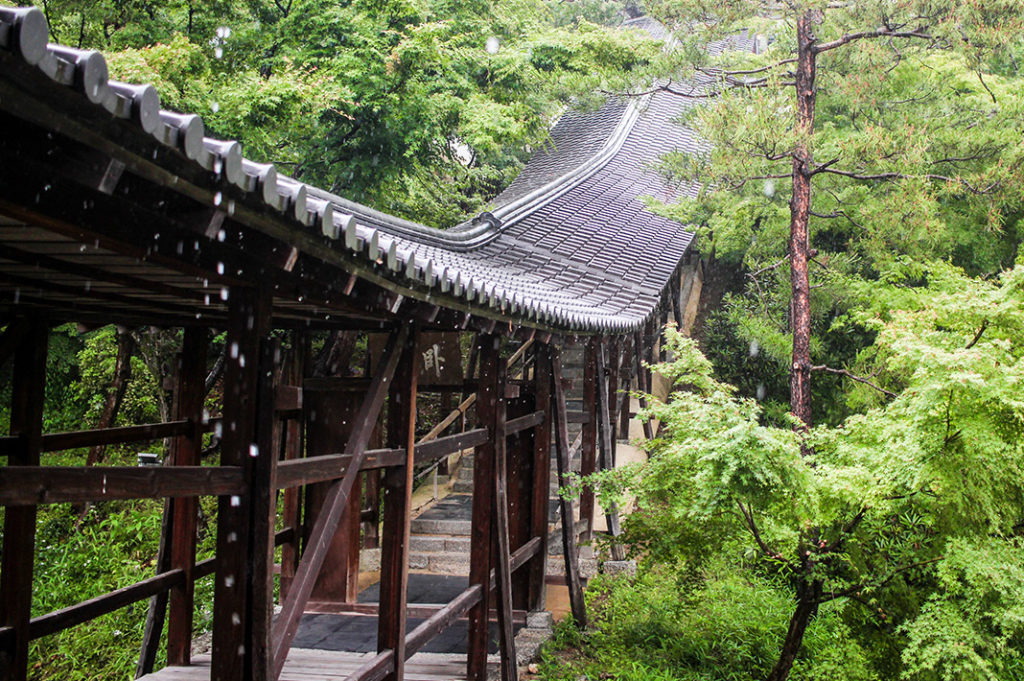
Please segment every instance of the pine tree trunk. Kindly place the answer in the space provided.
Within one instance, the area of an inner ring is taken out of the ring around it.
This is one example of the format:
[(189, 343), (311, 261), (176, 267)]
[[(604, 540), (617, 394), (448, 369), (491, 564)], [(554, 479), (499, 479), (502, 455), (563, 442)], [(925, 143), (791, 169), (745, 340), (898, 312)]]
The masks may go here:
[(807, 582), (802, 580), (798, 589), (798, 600), (796, 609), (791, 619), (778, 661), (767, 677), (767, 681), (786, 681), (802, 645), (802, 640), (808, 625), (817, 612), (819, 600), (821, 596), (822, 583), (818, 581)]
[(797, 20), (798, 58), (796, 73), (797, 115), (797, 143), (794, 149), (792, 170), (793, 192), (790, 204), (791, 216), (789, 251), (791, 270), (791, 320), (793, 336), (792, 364), (790, 374), (791, 410), (808, 428), (812, 423), (810, 381), (811, 368), (810, 349), (811, 325), (809, 291), (809, 222), (811, 202), (811, 181), (813, 174), (813, 158), (810, 142), (814, 124), (815, 100), (816, 55), (813, 49), (814, 38), (812, 32), (813, 15), (808, 11)]
[[(117, 352), (112, 385), (106, 399), (102, 413), (96, 427), (100, 429), (112, 427), (115, 421), (131, 378), (131, 357), (136, 346), (129, 330), (118, 327), (117, 332)], [(106, 446), (100, 445), (90, 447), (85, 464), (91, 466), (101, 462), (104, 458)]]

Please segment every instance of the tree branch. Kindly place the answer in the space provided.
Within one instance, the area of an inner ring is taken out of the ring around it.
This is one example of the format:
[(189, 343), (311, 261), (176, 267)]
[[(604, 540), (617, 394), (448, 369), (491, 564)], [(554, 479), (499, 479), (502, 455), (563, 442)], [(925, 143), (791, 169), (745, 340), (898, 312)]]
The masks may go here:
[(744, 518), (747, 526), (752, 536), (759, 547), (766, 557), (777, 560), (783, 560), (783, 556), (778, 552), (771, 549), (763, 540), (758, 530), (751, 510), (743, 505), (741, 501), (737, 500), (737, 503)]
[(908, 31), (896, 31), (884, 26), (873, 30), (849, 33), (835, 40), (814, 45), (812, 49), (815, 54), (820, 54), (859, 40), (882, 37), (923, 39), (932, 41), (934, 37), (920, 29)]
[(966, 345), (965, 349), (971, 349), (980, 339), (987, 328), (989, 324), (989, 320), (985, 319), (970, 342)]
[(961, 185), (974, 194), (985, 195), (990, 193), (1000, 185), (993, 183), (984, 188), (978, 188), (961, 178), (935, 174), (908, 175), (904, 173), (890, 172), (867, 174), (833, 168), (829, 167), (825, 164), (815, 164), (814, 173), (827, 173), (847, 177), (852, 179), (869, 181), (880, 180), (921, 179), (951, 183)]
[(862, 583), (839, 592), (834, 592), (821, 598), (818, 602), (819, 604), (855, 594), (871, 586), (874, 588), (879, 588), (883, 586), (899, 575), (907, 571), (943, 560), (945, 556), (938, 556), (938, 557), (904, 566), (898, 568), (884, 579), (876, 584)]
[(853, 374), (845, 369), (838, 369), (822, 365), (816, 365), (811, 367), (811, 371), (823, 371), (834, 374), (841, 375), (866, 385), (884, 394), (889, 397), (893, 398), (897, 397), (897, 394), (881, 387), (863, 377)]

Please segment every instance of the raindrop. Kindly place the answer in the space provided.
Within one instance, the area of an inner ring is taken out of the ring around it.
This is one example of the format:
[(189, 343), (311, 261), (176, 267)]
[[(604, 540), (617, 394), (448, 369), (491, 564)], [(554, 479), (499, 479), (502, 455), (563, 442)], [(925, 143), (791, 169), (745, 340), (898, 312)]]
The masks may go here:
[(204, 425), (209, 423), (210, 418), (210, 414), (208, 409), (203, 409), (202, 413), (201, 422)]
[[(226, 233), (223, 229), (218, 231), (217, 236), (217, 240), (222, 242), (226, 239)], [(223, 263), (218, 263), (219, 273), (223, 274)]]
[(497, 37), (492, 36), (487, 39), (485, 45), (485, 49), (487, 53), (493, 55), (498, 53), (500, 47), (500, 43)]
[(237, 533), (231, 531), (228, 535), (227, 539), (228, 543), (233, 543), (237, 541)]
[(79, 251), (81, 252), (85, 252), (87, 247), (84, 244), (80, 246)]
[(232, 623), (237, 626), (241, 623), (241, 619), (239, 614), (235, 611), (232, 615), (231, 620), (232, 618)]
[(774, 180), (769, 179), (764, 182), (763, 191), (764, 195), (769, 198), (773, 198), (775, 194), (776, 189)]
[(759, 383), (756, 388), (756, 399), (759, 401), (763, 401), (766, 395), (766, 388), (763, 383)]
[(755, 358), (758, 357), (760, 350), (760, 343), (756, 340), (752, 340), (749, 346), (748, 353), (751, 358)]
[(230, 37), (231, 31), (230, 27), (226, 26), (221, 26), (217, 28), (216, 33), (217, 37), (224, 39)]
[(218, 206), (222, 203), (223, 197), (222, 192), (217, 192), (214, 196), (213, 200), (214, 204), (214, 205)]
[(240, 368), (244, 368), (245, 366), (246, 361), (245, 359), (245, 355), (243, 354), (241, 355), (240, 355), (238, 359)]
[(223, 426), (221, 422), (217, 422), (214, 428), (214, 432), (215, 436), (219, 439), (223, 436)]
[[(226, 587), (233, 587), (235, 582), (234, 575), (226, 575), (224, 579), (224, 583)], [(232, 502), (234, 506), (238, 504), (234, 504), (234, 500), (238, 497), (232, 497)]]
[(233, 342), (230, 346), (229, 351), (231, 359), (234, 359), (238, 357), (239, 347), (237, 342)]
[(245, 647), (244, 645), (240, 645), (238, 646), (237, 655), (240, 657), (244, 657), (245, 653)]
[(15, 288), (14, 294), (14, 298), (13, 299), (15, 304), (19, 303), (20, 297), (20, 288)]
[(240, 502), (241, 502), (240, 496), (234, 495), (232, 495), (230, 500), (230, 504), (232, 507), (236, 507), (240, 506)]
[(254, 458), (259, 456), (259, 448), (257, 444), (253, 443), (254, 444), (250, 444), (249, 451), (249, 455)]
[(224, 274), (224, 266), (223, 262), (218, 262), (217, 267), (217, 272), (220, 276)]
[(221, 59), (223, 56), (223, 48), (219, 46), (217, 47), (216, 47), (214, 51), (214, 55), (216, 59)]
[(227, 287), (221, 287), (220, 292), (220, 297), (222, 301), (227, 301), (229, 296), (229, 292)]
[(208, 306), (210, 303), (210, 298), (209, 294), (206, 294), (204, 300), (204, 304)]
[(87, 292), (91, 290), (91, 281), (86, 281), (84, 285), (84, 290)]
[(211, 103), (210, 108), (212, 113), (216, 113), (218, 112), (220, 107), (218, 102), (215, 101)]
[(233, 215), (235, 210), (235, 203), (233, 200), (229, 200), (227, 204), (227, 211), (228, 215)]

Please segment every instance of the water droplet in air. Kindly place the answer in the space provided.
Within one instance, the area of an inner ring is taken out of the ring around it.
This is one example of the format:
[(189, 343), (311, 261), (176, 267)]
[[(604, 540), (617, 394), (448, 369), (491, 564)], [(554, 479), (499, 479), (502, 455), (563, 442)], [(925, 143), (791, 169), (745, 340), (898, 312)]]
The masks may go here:
[(487, 39), (485, 45), (485, 49), (488, 54), (497, 54), (500, 48), (500, 40), (496, 37), (492, 36)]
[(760, 349), (760, 343), (756, 340), (752, 340), (749, 346), (748, 353), (751, 358), (755, 358), (759, 355)]
[(217, 47), (216, 47), (214, 51), (214, 55), (216, 59), (221, 59), (223, 56), (223, 48), (219, 46)]
[(218, 102), (215, 101), (211, 103), (210, 108), (212, 113), (216, 113), (218, 112), (220, 107)]
[(221, 192), (217, 192), (214, 196), (213, 200), (214, 204), (214, 205), (218, 206), (222, 203), (223, 197), (222, 193)]
[(259, 448), (257, 444), (253, 443), (254, 444), (250, 444), (249, 451), (249, 455), (254, 458), (259, 456)]
[(227, 301), (229, 296), (229, 292), (227, 287), (221, 287), (220, 293), (220, 297), (222, 301)]
[(231, 359), (234, 359), (238, 357), (239, 347), (237, 342), (233, 342), (230, 346), (229, 351)]
[(230, 498), (230, 503), (232, 507), (236, 507), (240, 506), (240, 502), (241, 502), (240, 496), (234, 495)]

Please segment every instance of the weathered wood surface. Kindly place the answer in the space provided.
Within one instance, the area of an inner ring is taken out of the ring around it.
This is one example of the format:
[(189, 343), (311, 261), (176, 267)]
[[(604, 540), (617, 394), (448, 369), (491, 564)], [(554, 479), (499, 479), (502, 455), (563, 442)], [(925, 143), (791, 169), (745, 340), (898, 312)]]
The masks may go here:
[(7, 466), (0, 468), (0, 504), (11, 506), (109, 500), (214, 495), (238, 495), (245, 489), (241, 468), (235, 466), (215, 467), (195, 466), (169, 467), (107, 467)]
[[(493, 505), (494, 521), (492, 525), (497, 593), (500, 670), (502, 681), (515, 681), (517, 676), (515, 647), (512, 617), (512, 573), (510, 565), (510, 533), (506, 417), (507, 400), (499, 400), (498, 408), (494, 411), (491, 430), (494, 443), (494, 488)], [(497, 363), (497, 374), (496, 378), (499, 394), (504, 394), (508, 365), (500, 358)]]
[(415, 438), (417, 403), (417, 384), (416, 355), (419, 332), (414, 326), (408, 333), (401, 351), (398, 367), (391, 385), (388, 408), (388, 428), (390, 444), (403, 446), (406, 455), (401, 465), (386, 469), (383, 482), (383, 534), (386, 538), (381, 553), (380, 610), (378, 621), (378, 652), (393, 651), (392, 663), (383, 678), (392, 681), (402, 681), (404, 674), (407, 616), (408, 558), (409, 554), (411, 498), (414, 479)]
[[(604, 346), (599, 344), (597, 355), (597, 409), (599, 444), (599, 464), (600, 470), (609, 470), (615, 467), (615, 442), (613, 434), (613, 421), (611, 401), (609, 394), (609, 379), (605, 378), (606, 363)], [(625, 556), (622, 548), (615, 540), (621, 533), (618, 511), (614, 502), (610, 502), (605, 510), (606, 523), (609, 533), (613, 539), (611, 546), (612, 555), (615, 560), (622, 560)], [(613, 375), (616, 383), (619, 377), (616, 370)]]
[[(356, 677), (365, 681), (382, 678), (381, 671), (387, 668), (389, 660), (381, 660), (375, 654), (299, 649), (292, 649), (280, 675), (281, 681), (350, 681)], [(465, 679), (465, 656), (418, 653), (406, 662), (405, 681), (461, 681)], [(142, 681), (211, 681), (209, 656), (204, 655), (195, 657), (192, 667), (168, 667), (144, 677)], [(358, 677), (354, 676), (361, 667), (363, 671)]]
[[(155, 440), (189, 434), (193, 426), (188, 420), (178, 420), (163, 423), (116, 427), (79, 431), (61, 432), (41, 435), (41, 452), (53, 452), (79, 448)], [(17, 446), (17, 439), (13, 437), (0, 437), (0, 456), (7, 456), (12, 448)], [(212, 432), (222, 419), (213, 418), (201, 423), (202, 432)]]

